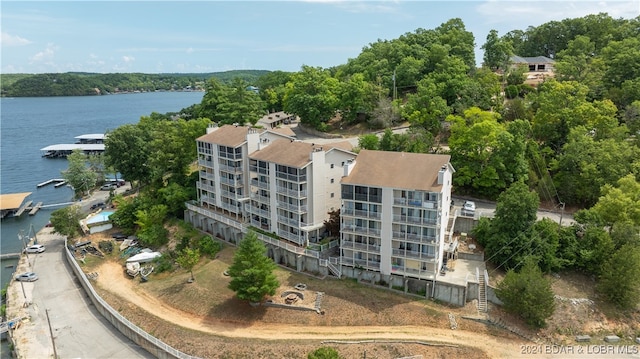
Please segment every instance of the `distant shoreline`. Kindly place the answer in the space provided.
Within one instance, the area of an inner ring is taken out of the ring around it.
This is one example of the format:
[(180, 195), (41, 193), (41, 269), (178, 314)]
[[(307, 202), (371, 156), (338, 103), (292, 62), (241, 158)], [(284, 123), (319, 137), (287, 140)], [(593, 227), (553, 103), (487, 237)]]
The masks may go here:
[(113, 92), (99, 93), (79, 95), (59, 95), (37, 96), (12, 96), (0, 95), (0, 98), (10, 99), (11, 98), (30, 98), (63, 97), (79, 97), (106, 96), (113, 95), (132, 94), (153, 93), (176, 92), (205, 92), (205, 89), (198, 89), (194, 90), (165, 90), (143, 91), (123, 91)]

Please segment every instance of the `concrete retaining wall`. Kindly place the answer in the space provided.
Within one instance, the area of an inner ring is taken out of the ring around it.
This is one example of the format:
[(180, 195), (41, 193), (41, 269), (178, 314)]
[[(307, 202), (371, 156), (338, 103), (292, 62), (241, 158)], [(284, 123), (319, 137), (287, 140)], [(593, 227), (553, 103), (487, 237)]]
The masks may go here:
[(457, 253), (459, 259), (471, 260), (483, 262), (484, 260), (484, 254), (483, 252), (477, 253), (472, 253), (462, 252), (458, 251), (458, 255)]
[(434, 297), (434, 299), (440, 300), (454, 305), (461, 306), (461, 307), (465, 305), (467, 300), (467, 288), (463, 286), (459, 286), (448, 283), (440, 282), (436, 282)]
[(497, 305), (503, 306), (503, 302), (498, 298), (495, 292), (496, 288), (491, 286), (487, 286), (486, 289), (487, 301)]
[(98, 311), (102, 315), (116, 328), (124, 335), (156, 357), (162, 359), (176, 358), (187, 359), (194, 359), (197, 358), (186, 354), (175, 349), (149, 334), (132, 323), (117, 312), (96, 293), (88, 279), (67, 247), (67, 242), (65, 239), (65, 256), (73, 271), (87, 295)]

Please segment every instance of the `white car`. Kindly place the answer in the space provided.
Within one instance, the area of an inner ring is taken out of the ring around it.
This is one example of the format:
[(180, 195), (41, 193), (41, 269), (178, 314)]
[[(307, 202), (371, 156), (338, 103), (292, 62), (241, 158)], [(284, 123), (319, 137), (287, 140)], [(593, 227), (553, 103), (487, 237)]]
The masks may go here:
[(38, 278), (37, 274), (32, 272), (26, 272), (16, 276), (15, 279), (17, 281), (32, 282), (37, 280)]
[(39, 244), (35, 244), (28, 247), (25, 250), (26, 253), (41, 253), (45, 251), (46, 249), (44, 245)]
[(464, 215), (468, 215), (473, 216), (475, 213), (476, 206), (474, 202), (472, 201), (465, 201), (462, 208), (462, 214)]

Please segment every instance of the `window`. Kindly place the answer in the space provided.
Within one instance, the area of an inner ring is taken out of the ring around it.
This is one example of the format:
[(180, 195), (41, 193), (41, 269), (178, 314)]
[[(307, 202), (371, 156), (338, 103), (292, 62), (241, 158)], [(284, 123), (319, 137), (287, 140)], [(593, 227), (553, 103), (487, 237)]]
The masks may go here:
[(334, 168), (334, 164), (331, 164), (330, 167), (332, 170)]
[(334, 194), (333, 191), (330, 195), (331, 198), (334, 198)]
[(334, 180), (333, 177), (330, 181), (330, 183), (332, 183), (333, 185), (334, 181)]

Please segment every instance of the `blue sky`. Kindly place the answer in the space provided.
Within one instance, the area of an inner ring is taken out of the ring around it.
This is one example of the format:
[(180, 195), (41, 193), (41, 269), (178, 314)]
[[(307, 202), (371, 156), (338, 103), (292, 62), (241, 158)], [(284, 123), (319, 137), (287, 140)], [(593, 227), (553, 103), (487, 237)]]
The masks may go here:
[(546, 22), (606, 12), (614, 18), (633, 18), (640, 15), (640, 0), (626, 1), (479, 1), (343, 1), (321, 0), (297, 1), (66, 1), (1, 1), (0, 5), (1, 43), (0, 73), (35, 73), (76, 71), (91, 72), (197, 73), (244, 69), (298, 71), (302, 65), (329, 67), (341, 64), (358, 55), (363, 47), (379, 39), (390, 40), (419, 28), (432, 29), (453, 18), (459, 17), (475, 36), (477, 65), (481, 63), (483, 45), (490, 30), (497, 29), (500, 36), (514, 29), (524, 30), (529, 26), (537, 26)]

